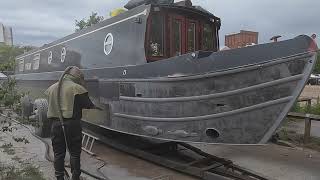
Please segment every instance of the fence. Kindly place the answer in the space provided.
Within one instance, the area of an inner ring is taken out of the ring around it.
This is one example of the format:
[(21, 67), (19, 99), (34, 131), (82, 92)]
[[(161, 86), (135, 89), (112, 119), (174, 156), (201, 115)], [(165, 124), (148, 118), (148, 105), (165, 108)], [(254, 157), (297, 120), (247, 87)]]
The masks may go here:
[[(302, 113), (290, 112), (288, 115), (288, 117), (299, 118), (306, 120), (305, 121), (304, 141), (305, 145), (307, 143), (309, 143), (311, 134), (311, 129), (312, 121), (320, 121), (320, 116), (318, 115)], [(306, 102), (307, 109), (311, 107), (311, 104), (312, 98), (301, 98), (297, 101), (300, 102)]]

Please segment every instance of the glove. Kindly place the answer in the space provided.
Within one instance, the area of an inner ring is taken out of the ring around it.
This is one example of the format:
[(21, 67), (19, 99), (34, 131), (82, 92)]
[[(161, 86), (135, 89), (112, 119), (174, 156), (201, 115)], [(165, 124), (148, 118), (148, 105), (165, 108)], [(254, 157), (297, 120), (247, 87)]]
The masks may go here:
[(96, 106), (92, 109), (96, 109), (102, 111), (104, 110), (104, 109), (95, 105)]

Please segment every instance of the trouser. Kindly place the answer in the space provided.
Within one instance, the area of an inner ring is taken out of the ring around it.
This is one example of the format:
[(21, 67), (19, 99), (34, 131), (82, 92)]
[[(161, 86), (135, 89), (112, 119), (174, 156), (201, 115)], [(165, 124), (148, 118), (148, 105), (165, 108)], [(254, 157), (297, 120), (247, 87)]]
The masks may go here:
[[(82, 129), (81, 125), (80, 120), (73, 120), (72, 119), (64, 121), (65, 133), (66, 137), (70, 156), (70, 161), (72, 176), (72, 180), (79, 180), (81, 172), (80, 167), (80, 160), (82, 141)], [(61, 124), (60, 122), (55, 120), (52, 125), (52, 143), (54, 155), (54, 162), (55, 174), (58, 180), (64, 180), (64, 163), (66, 151), (66, 147), (65, 140)]]

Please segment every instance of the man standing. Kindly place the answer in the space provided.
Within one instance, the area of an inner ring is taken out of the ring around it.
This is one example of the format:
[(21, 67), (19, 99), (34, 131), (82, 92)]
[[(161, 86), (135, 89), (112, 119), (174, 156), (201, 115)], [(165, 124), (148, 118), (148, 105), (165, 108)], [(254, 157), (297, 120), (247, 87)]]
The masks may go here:
[[(54, 84), (47, 89), (45, 93), (48, 99), (48, 108), (47, 117), (53, 121), (52, 128), (52, 143), (54, 155), (54, 162), (55, 174), (58, 180), (64, 180), (64, 161), (66, 152), (66, 148), (68, 148), (70, 155), (70, 160), (72, 176), (72, 180), (79, 180), (81, 172), (80, 167), (80, 160), (82, 141), (82, 130), (81, 123), (82, 113), (82, 109), (92, 109), (96, 108), (90, 99), (88, 95), (88, 91), (83, 87), (84, 83), (84, 76), (80, 69), (76, 67), (68, 67), (69, 70), (63, 79), (60, 91), (60, 98), (59, 102), (57, 97), (58, 91), (58, 83)], [(60, 110), (59, 112), (58, 103), (60, 102), (64, 123), (62, 124), (60, 121), (59, 116)], [(64, 126), (65, 134), (64, 134), (62, 125)]]

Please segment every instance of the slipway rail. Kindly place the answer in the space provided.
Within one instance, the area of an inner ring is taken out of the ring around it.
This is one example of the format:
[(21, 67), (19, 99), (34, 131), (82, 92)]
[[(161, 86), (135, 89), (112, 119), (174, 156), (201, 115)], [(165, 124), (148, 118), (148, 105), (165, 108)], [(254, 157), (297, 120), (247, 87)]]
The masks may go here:
[(97, 137), (103, 143), (108, 146), (134, 156), (161, 166), (172, 169), (185, 174), (204, 180), (269, 180), (269, 178), (263, 176), (239, 166), (235, 165), (232, 161), (209, 154), (197, 148), (186, 143), (165, 141), (152, 141), (149, 139), (119, 133), (112, 131), (107, 131), (104, 129), (91, 124), (85, 121), (83, 125), (86, 132), (87, 133)]

